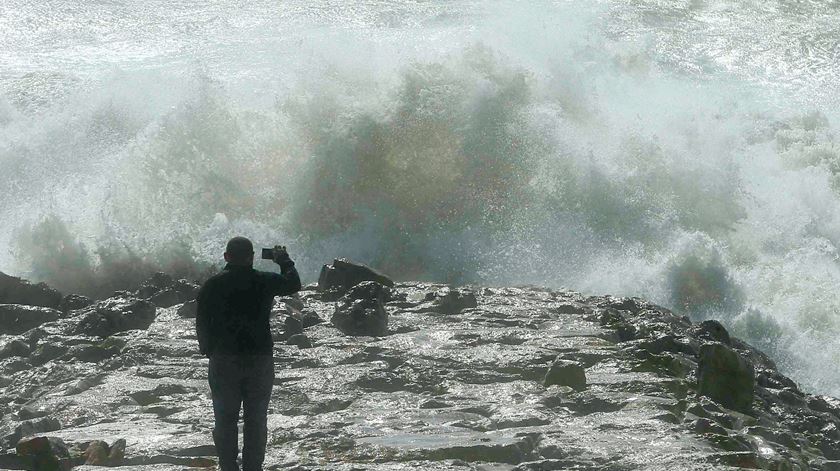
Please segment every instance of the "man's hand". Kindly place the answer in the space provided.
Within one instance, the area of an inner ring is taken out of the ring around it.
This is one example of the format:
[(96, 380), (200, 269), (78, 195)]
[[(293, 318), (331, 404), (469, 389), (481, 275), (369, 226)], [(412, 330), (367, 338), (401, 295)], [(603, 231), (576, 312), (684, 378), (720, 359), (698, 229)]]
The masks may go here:
[(291, 263), (293, 266), (293, 263), (287, 251), (286, 246), (282, 246), (278, 245), (273, 248), (273, 261), (282, 267)]

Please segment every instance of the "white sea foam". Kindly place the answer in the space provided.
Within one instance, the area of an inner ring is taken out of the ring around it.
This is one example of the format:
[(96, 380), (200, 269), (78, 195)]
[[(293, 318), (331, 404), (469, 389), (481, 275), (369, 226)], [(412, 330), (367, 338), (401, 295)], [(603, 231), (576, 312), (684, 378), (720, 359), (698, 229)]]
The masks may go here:
[(329, 3), (207, 2), (64, 2), (61, 9), (26, 0), (14, 0), (0, 7), (0, 240), (0, 269), (46, 280), (66, 290), (108, 289), (158, 267), (194, 274), (196, 262), (216, 262), (226, 237), (247, 233), (259, 244), (287, 243), (309, 281), (333, 256), (347, 256), (376, 265), (397, 277), (497, 284), (531, 283), (591, 292), (642, 296), (699, 318), (715, 317), (772, 354), (788, 373), (811, 389), (840, 395), (840, 375), (823, 367), (840, 359), (840, 272), (838, 268), (840, 160), (835, 139), (838, 65), (833, 52), (840, 37), (838, 13), (829, 6), (763, 2), (642, 2), (475, 4)]

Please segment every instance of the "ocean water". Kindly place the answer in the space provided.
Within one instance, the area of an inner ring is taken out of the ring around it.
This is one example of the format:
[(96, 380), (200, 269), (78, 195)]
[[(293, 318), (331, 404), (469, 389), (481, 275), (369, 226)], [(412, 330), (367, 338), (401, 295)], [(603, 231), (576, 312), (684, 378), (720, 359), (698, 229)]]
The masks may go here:
[(160, 268), (194, 276), (218, 261), (226, 238), (243, 233), (262, 245), (285, 243), (310, 282), (331, 258), (343, 255), (378, 267), (398, 278), (486, 284), (535, 284), (590, 293), (641, 296), (697, 319), (720, 318), (733, 332), (769, 352), (785, 372), (811, 391), (840, 395), (840, 269), (840, 149), (837, 141), (840, 59), (840, 2), (765, 1), (415, 2), (5, 0), (0, 9), (0, 270), (48, 282), (64, 290), (102, 294)]

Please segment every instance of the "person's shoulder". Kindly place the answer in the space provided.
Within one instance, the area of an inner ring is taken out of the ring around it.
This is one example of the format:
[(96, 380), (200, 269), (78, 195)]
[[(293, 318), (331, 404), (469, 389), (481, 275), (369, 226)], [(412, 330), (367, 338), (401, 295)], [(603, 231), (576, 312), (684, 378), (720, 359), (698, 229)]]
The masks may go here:
[(227, 272), (223, 270), (222, 270), (211, 276), (205, 281), (205, 284), (209, 283), (213, 283), (216, 282), (221, 279), (225, 276)]
[(226, 273), (225, 271), (221, 271), (211, 276), (204, 281), (201, 286), (202, 289), (206, 288), (210, 288), (222, 281), (225, 277)]

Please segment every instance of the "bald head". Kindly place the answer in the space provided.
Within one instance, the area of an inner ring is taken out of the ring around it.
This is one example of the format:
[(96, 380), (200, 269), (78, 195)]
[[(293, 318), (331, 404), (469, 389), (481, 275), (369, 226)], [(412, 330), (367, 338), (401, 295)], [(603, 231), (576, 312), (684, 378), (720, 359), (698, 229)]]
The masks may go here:
[(229, 264), (236, 265), (244, 265), (248, 266), (253, 265), (254, 253), (252, 241), (244, 237), (239, 236), (233, 238), (228, 241), (224, 257)]

